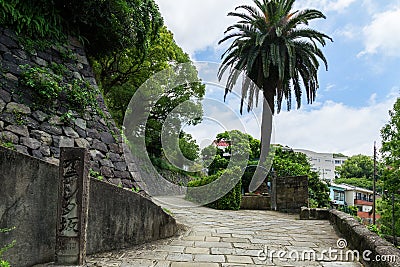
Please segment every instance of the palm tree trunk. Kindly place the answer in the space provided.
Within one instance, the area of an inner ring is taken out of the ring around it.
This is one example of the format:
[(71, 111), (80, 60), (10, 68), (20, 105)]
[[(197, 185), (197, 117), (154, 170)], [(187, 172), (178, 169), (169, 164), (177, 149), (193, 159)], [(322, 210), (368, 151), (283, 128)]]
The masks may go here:
[(263, 183), (269, 172), (270, 168), (272, 164), (273, 155), (269, 155), (272, 131), (272, 118), (274, 107), (274, 88), (270, 85), (273, 84), (268, 82), (269, 86), (264, 86), (263, 95), (263, 107), (261, 127), (261, 150), (259, 162), (257, 168), (249, 186), (249, 192), (253, 192)]

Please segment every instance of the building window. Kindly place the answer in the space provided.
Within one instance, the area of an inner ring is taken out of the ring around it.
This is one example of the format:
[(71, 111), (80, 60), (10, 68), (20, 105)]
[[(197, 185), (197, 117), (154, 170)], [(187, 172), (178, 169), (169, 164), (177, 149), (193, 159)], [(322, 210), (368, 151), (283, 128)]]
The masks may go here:
[(344, 192), (340, 191), (334, 190), (334, 200), (340, 201), (344, 201)]

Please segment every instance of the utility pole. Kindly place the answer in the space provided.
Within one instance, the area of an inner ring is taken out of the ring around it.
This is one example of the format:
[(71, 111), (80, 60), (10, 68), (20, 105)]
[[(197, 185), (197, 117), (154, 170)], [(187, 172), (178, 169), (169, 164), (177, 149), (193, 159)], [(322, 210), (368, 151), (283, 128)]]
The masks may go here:
[(376, 142), (374, 142), (374, 164), (373, 181), (373, 223), (375, 226), (376, 222)]

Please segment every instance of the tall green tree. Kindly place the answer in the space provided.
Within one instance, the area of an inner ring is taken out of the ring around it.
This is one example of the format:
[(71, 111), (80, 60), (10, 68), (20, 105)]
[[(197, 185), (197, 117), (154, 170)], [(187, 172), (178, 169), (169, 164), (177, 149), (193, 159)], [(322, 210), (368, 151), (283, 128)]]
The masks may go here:
[(383, 173), (383, 178), (386, 191), (387, 189), (391, 193), (397, 193), (400, 189), (400, 98), (398, 98), (394, 105), (393, 109), (389, 111), (390, 119), (388, 123), (381, 129), (382, 145), (381, 151), (384, 162), (387, 167)]
[[(184, 75), (189, 80), (199, 80), (192, 77), (197, 77), (197, 70), (193, 65), (189, 74), (183, 71), (180, 74), (179, 67), (174, 75), (173, 67), (179, 64), (191, 62), (189, 56), (174, 42), (173, 35), (165, 26), (160, 28), (157, 38), (150, 44), (149, 48), (145, 51), (135, 46), (119, 51), (113, 53), (96, 60), (94, 65), (106, 103), (117, 125), (122, 126), (125, 113), (132, 97), (140, 86), (150, 77), (156, 73), (167, 69), (171, 70), (171, 79)], [(202, 110), (199, 100), (204, 96), (205, 90), (205, 86), (200, 83), (192, 83), (170, 88), (163, 89), (163, 96), (153, 106), (146, 127), (146, 133), (145, 133), (147, 149), (151, 157), (162, 158), (161, 131), (164, 123), (169, 113), (182, 103), (190, 99), (197, 99), (197, 105), (193, 105), (193, 109), (187, 109), (185, 113), (177, 114), (176, 123), (196, 124), (200, 121)], [(192, 114), (196, 114), (195, 118), (194, 120)]]
[(374, 162), (372, 158), (368, 156), (359, 154), (360, 155), (355, 155), (350, 157), (346, 159), (342, 165), (336, 169), (337, 173), (339, 174), (340, 178), (360, 178), (373, 179), (374, 169)]
[(323, 62), (327, 70), (327, 60), (318, 45), (326, 46), (326, 40), (333, 40), (325, 34), (308, 27), (309, 21), (325, 17), (322, 12), (313, 9), (299, 10), (292, 10), (295, 0), (253, 0), (255, 6), (243, 5), (237, 7), (235, 12), (231, 12), (227, 15), (240, 19), (225, 31), (226, 36), (218, 42), (221, 43), (233, 40), (223, 56), (222, 65), (219, 70), (219, 78), (221, 79), (224, 73), (229, 70), (229, 74), (226, 85), (225, 96), (231, 91), (239, 78), (237, 71), (244, 74), (252, 80), (256, 86), (245, 81), (242, 86), (242, 98), (240, 110), (242, 111), (245, 99), (247, 99), (247, 110), (251, 109), (254, 102), (258, 102), (259, 89), (263, 91), (263, 107), (261, 149), (260, 163), (264, 165), (269, 149), (270, 137), (268, 133), (272, 125), (272, 118), (268, 108), (274, 113), (276, 109), (279, 114), (283, 98), (287, 100), (287, 109), (291, 109), (292, 90), (296, 100), (298, 109), (301, 105), (302, 87), (303, 83), (308, 103), (313, 103), (319, 85), (317, 73), (320, 65), (319, 60)]
[[(393, 214), (392, 213), (394, 208), (395, 235), (400, 236), (400, 190), (400, 98), (398, 98), (395, 103), (392, 110), (389, 111), (390, 119), (388, 123), (381, 129), (382, 145), (381, 152), (383, 161), (386, 166), (383, 171), (382, 176), (383, 186), (387, 194), (384, 194), (382, 199), (378, 204), (378, 210), (381, 215), (380, 224), (381, 222), (381, 229), (384, 234), (392, 235)], [(393, 195), (395, 200), (393, 205), (392, 201)]]

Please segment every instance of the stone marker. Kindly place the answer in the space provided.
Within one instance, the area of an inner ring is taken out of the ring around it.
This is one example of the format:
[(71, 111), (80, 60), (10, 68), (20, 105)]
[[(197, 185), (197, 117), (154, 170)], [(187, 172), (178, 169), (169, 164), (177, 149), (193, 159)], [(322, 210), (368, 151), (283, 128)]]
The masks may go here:
[(59, 169), (59, 190), (58, 211), (57, 224), (55, 260), (55, 265), (83, 265), (86, 254), (86, 233), (88, 213), (89, 179), (88, 175), (89, 159), (87, 150), (83, 148), (70, 148), (62, 147), (61, 151)]

